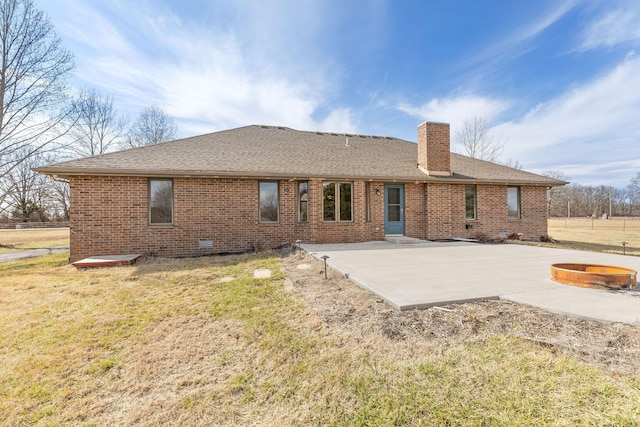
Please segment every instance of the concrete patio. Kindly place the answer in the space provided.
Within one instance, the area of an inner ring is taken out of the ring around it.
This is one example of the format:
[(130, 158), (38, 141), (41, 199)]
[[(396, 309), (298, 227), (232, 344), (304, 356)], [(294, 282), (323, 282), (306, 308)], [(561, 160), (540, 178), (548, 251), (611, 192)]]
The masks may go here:
[(326, 254), (328, 266), (346, 275), (356, 283), (381, 297), (394, 307), (403, 310), (497, 298), (534, 306), (553, 312), (607, 322), (619, 322), (640, 325), (640, 290), (614, 291), (581, 288), (559, 284), (551, 281), (550, 264), (562, 262), (590, 263), (622, 266), (640, 271), (640, 258), (636, 257), (509, 244), (483, 244), (463, 242), (421, 242), (414, 244), (397, 244), (386, 242), (376, 242), (345, 244), (302, 244), (302, 248), (317, 258)]

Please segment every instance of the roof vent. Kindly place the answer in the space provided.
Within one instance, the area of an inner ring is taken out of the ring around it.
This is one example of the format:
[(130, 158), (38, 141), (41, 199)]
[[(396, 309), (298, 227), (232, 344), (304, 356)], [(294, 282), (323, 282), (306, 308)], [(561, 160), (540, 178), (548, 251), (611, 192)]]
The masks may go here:
[(351, 145), (349, 143), (349, 137), (347, 136), (346, 138), (345, 147), (351, 147)]

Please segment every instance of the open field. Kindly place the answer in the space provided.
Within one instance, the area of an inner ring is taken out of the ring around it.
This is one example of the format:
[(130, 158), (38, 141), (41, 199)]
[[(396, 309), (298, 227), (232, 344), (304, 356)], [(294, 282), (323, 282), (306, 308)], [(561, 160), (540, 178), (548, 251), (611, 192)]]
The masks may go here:
[(59, 228), (57, 229), (23, 229), (17, 230), (13, 229), (5, 230), (0, 230), (0, 253), (4, 253), (19, 250), (45, 248), (49, 247), (69, 245), (69, 228)]
[(615, 218), (611, 220), (579, 218), (550, 218), (548, 222), (548, 235), (557, 240), (565, 247), (598, 252), (623, 253), (623, 246), (620, 242), (627, 242), (625, 251), (627, 255), (635, 255), (640, 256), (640, 219), (632, 219)]
[[(68, 252), (0, 265), (0, 424), (5, 425), (554, 425), (638, 425), (640, 421), (640, 326), (607, 325), (559, 316), (506, 302), (494, 301), (399, 313), (334, 272), (325, 280), (318, 262), (301, 253), (280, 258), (269, 254), (173, 260), (147, 260), (135, 266), (79, 271), (65, 264)], [(266, 279), (252, 278), (255, 269), (270, 269), (274, 275)]]

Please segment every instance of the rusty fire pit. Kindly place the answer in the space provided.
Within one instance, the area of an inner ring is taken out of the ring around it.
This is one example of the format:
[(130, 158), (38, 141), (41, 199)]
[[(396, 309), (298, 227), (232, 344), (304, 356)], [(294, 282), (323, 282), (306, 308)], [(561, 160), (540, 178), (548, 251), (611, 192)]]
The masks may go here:
[(557, 282), (574, 286), (612, 290), (631, 289), (636, 288), (636, 281), (637, 271), (622, 267), (591, 264), (569, 263), (560, 263), (551, 265), (552, 279)]

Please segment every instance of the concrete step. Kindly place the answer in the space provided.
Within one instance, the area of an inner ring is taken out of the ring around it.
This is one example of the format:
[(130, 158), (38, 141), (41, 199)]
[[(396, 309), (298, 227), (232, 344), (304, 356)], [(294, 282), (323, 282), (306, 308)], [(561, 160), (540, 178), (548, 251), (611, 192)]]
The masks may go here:
[(383, 239), (389, 243), (400, 244), (415, 244), (419, 242), (420, 240), (416, 238), (413, 238), (405, 236), (387, 236)]

